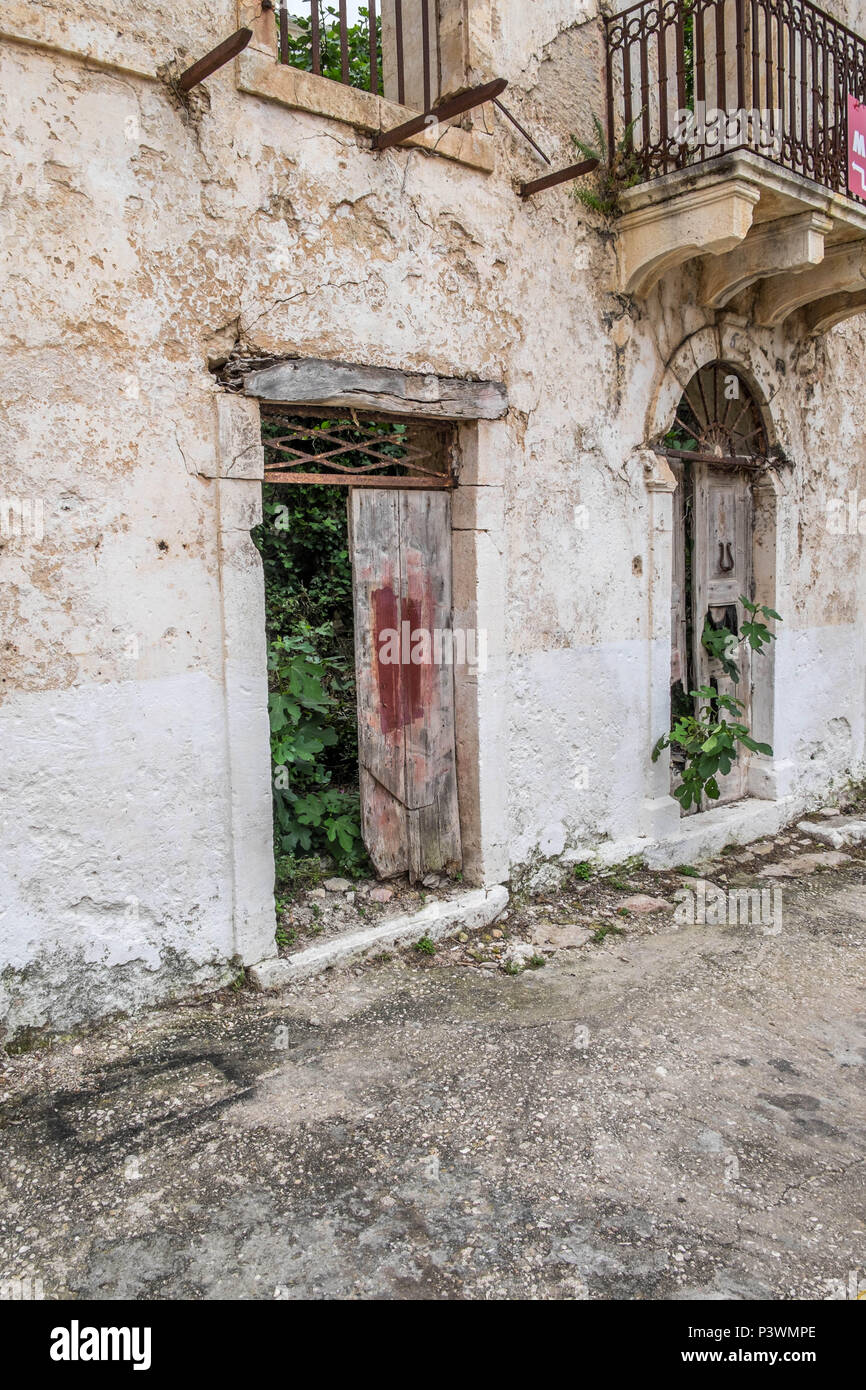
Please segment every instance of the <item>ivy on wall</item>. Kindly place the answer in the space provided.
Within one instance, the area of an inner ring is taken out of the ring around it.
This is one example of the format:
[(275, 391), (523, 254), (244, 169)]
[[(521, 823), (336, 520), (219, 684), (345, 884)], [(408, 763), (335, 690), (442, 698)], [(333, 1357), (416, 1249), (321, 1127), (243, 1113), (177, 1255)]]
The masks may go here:
[(265, 485), (263, 491), (263, 524), (253, 535), (264, 560), (275, 838), (278, 857), (329, 856), (346, 869), (362, 865), (365, 857), (361, 840), (357, 756), (357, 726), (352, 607), (352, 583), (348, 544), (345, 488), (328, 486)]

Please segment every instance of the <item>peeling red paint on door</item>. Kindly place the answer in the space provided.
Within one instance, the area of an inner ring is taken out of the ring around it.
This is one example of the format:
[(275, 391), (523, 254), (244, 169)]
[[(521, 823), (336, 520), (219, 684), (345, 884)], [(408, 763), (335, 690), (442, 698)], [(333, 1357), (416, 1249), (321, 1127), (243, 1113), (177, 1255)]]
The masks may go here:
[(380, 875), (407, 873), (414, 880), (431, 870), (459, 868), (462, 860), (457, 796), (453, 668), (447, 656), (443, 661), (442, 639), (451, 627), (451, 548), (450, 497), (441, 492), (353, 489), (350, 495), (350, 528), (354, 591), (361, 813), (365, 844)]
[(373, 618), (371, 634), (373, 649), (372, 658), (379, 698), (380, 728), (386, 736), (423, 718), (432, 705), (432, 670), (434, 651), (434, 604), (429, 579), (415, 572), (415, 587), (420, 586), (424, 592), (399, 598), (390, 585), (371, 591)]
[(379, 698), (380, 726), (383, 734), (389, 735), (404, 725), (402, 693), (399, 665), (382, 658), (387, 657), (387, 635), (392, 631), (400, 631), (400, 606), (393, 588), (387, 587), (371, 591), (373, 618), (371, 634), (373, 650), (373, 665)]

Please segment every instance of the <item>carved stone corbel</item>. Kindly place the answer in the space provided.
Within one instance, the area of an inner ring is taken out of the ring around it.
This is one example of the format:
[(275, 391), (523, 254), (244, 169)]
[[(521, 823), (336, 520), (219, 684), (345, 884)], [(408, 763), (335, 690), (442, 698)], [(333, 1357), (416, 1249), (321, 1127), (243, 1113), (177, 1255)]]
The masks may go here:
[(760, 198), (760, 189), (745, 179), (733, 177), (679, 194), (662, 202), (649, 202), (625, 213), (617, 225), (618, 237), (617, 243), (620, 292), (644, 297), (663, 273), (701, 254), (715, 255), (730, 251), (744, 240), (751, 227), (754, 209)]
[(832, 230), (833, 221), (819, 212), (809, 211), (753, 228), (743, 243), (725, 254), (709, 257), (704, 261), (700, 298), (702, 303), (711, 308), (721, 308), (737, 294), (761, 278), (786, 272), (795, 273), (820, 264), (824, 256), (824, 237)]

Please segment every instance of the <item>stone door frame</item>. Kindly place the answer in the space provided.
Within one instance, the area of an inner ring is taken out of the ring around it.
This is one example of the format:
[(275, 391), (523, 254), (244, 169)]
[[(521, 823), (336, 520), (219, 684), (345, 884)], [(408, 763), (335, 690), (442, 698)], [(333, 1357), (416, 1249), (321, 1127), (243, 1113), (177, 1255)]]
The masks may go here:
[[(214, 479), (217, 492), (219, 564), (230, 797), (229, 828), (233, 874), (235, 952), (246, 966), (274, 956), (274, 865), (263, 565), (250, 533), (262, 520), (262, 486), (265, 476), (259, 399), (225, 391), (216, 395), (216, 444), (212, 468), (205, 465), (200, 475)], [(506, 724), (504, 485), (509, 439), (503, 418), (457, 421), (458, 481), (452, 492), (452, 582), (454, 627), (487, 631), (487, 668), (455, 667), (455, 706), (458, 784), (465, 881), (486, 888), (504, 882), (509, 873), (505, 796)], [(416, 417), (429, 419), (429, 409), (421, 402)], [(507, 408), (502, 391), (496, 413), (501, 417)]]
[[(647, 493), (650, 553), (649, 574), (649, 680), (646, 794), (641, 817), (641, 833), (655, 841), (676, 837), (682, 830), (680, 806), (670, 794), (670, 758), (667, 749), (654, 765), (648, 753), (670, 726), (671, 595), (673, 580), (673, 498), (677, 482), (665, 456), (648, 446), (638, 449), (632, 461), (642, 472)], [(669, 431), (682, 394), (696, 372), (714, 362), (730, 363), (744, 378), (763, 412), (770, 448), (778, 442), (775, 425), (766, 403), (774, 395), (762, 363), (754, 358), (746, 335), (706, 327), (687, 338), (670, 358), (646, 416), (645, 438), (656, 442)], [(768, 468), (753, 484), (754, 512), (752, 566), (757, 601), (778, 609), (777, 593), (782, 584), (778, 569), (780, 550), (777, 540), (785, 483), (780, 471)], [(775, 663), (773, 645), (760, 655), (760, 678), (752, 689), (752, 730), (757, 740), (775, 745)], [(750, 760), (746, 796), (757, 800), (778, 801), (790, 793), (793, 767), (775, 757)], [(692, 823), (707, 814), (719, 813), (715, 809), (689, 818)]]

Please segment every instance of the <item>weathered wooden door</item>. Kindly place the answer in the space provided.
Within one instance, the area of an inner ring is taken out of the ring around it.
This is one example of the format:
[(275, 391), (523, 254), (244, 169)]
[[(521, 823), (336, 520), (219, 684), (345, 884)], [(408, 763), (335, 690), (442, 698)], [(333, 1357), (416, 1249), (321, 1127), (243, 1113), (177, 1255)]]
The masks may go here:
[[(724, 672), (719, 662), (711, 658), (702, 642), (706, 618), (717, 628), (726, 627), (738, 634), (745, 615), (739, 596), (751, 597), (752, 569), (752, 498), (748, 475), (743, 470), (731, 471), (702, 463), (694, 464), (692, 587), (692, 666), (697, 686), (710, 686), (743, 702), (743, 723), (750, 724), (751, 686), (751, 667), (748, 644), (739, 647), (736, 657), (741, 679), (735, 684)], [(721, 802), (736, 800), (747, 793), (748, 756), (744, 749), (728, 776), (718, 778)]]
[(430, 871), (460, 869), (461, 854), (456, 771), (453, 667), (451, 659), (451, 536), (450, 495), (444, 490), (357, 488), (349, 492), (350, 542), (353, 574), (362, 832), (371, 860), (382, 878), (407, 873), (414, 882)]

